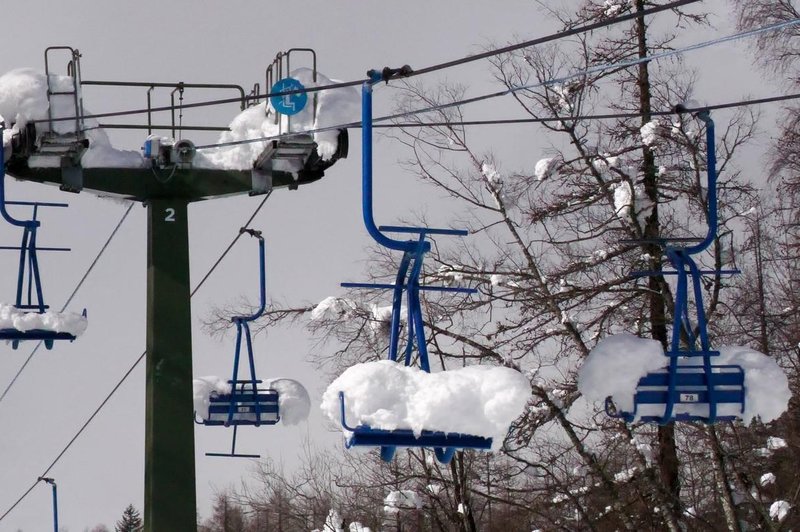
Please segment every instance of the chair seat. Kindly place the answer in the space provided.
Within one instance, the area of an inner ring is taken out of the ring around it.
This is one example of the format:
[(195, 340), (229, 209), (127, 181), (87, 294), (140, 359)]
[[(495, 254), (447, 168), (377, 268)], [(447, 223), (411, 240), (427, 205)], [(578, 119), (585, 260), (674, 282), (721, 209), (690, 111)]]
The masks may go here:
[(391, 461), (397, 447), (433, 448), (438, 461), (444, 464), (449, 463), (457, 450), (469, 449), (490, 450), (493, 442), (492, 438), (488, 438), (472, 435), (423, 430), (418, 438), (411, 430), (404, 429), (388, 430), (376, 429), (361, 425), (354, 428), (349, 438), (346, 442), (346, 447), (363, 446), (380, 447), (381, 457), (384, 461)]
[(348, 447), (355, 446), (381, 446), (388, 445), (400, 447), (450, 447), (489, 450), (492, 445), (492, 438), (456, 433), (449, 433), (423, 430), (419, 438), (410, 430), (405, 429), (387, 430), (376, 429), (366, 426), (358, 426), (353, 430), (348, 442)]
[(392, 430), (378, 429), (363, 425), (352, 427), (348, 425), (345, 416), (345, 402), (344, 393), (340, 391), (339, 396), (340, 401), (342, 426), (350, 433), (346, 443), (347, 448), (355, 446), (381, 447), (381, 457), (386, 461), (390, 461), (394, 455), (394, 451), (398, 447), (433, 448), (439, 461), (448, 464), (456, 450), (467, 449), (490, 450), (494, 439), (474, 435), (437, 431), (423, 430), (418, 437), (411, 429), (396, 429)]
[(55, 340), (65, 340), (74, 341), (77, 336), (64, 332), (57, 332), (48, 330), (36, 329), (22, 331), (12, 328), (0, 329), (0, 340), (11, 341), (13, 349), (17, 349), (20, 341), (44, 341), (46, 349), (51, 349)]

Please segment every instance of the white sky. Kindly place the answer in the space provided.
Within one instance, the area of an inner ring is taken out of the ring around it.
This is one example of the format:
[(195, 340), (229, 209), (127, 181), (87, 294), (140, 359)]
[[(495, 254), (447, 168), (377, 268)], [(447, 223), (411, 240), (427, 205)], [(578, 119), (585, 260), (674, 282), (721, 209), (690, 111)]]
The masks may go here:
[[(530, 0), (506, 0), (501, 4), (468, 0), (358, 2), (298, 1), (280, 4), (242, 0), (199, 2), (189, 0), (124, 2), (114, 1), (50, 2), (31, 0), (2, 6), (6, 45), (0, 56), (0, 73), (25, 66), (43, 70), (43, 50), (50, 45), (69, 45), (81, 49), (83, 79), (243, 84), (246, 90), (263, 81), (264, 70), (278, 51), (293, 47), (316, 48), (321, 73), (343, 80), (361, 79), (367, 69), (408, 64), (418, 68), (483, 50), (484, 46), (543, 35), (557, 29)], [(38, 353), (0, 407), (0, 514), (34, 481), (143, 350), (145, 330), (145, 210), (137, 206), (75, 301), (75, 311), (88, 307), (90, 328), (79, 341)], [(309, 303), (339, 293), (338, 282), (361, 280), (368, 240), (360, 220), (360, 132), (351, 130), (350, 157), (331, 168), (323, 180), (295, 191), (277, 190), (252, 226), (266, 232), (268, 295), (282, 302)], [(111, 528), (129, 502), (143, 510), (144, 372), (143, 363), (51, 472), (59, 484), (59, 510), (61, 526), (75, 532), (102, 522)], [(39, 243), (72, 246), (73, 253), (41, 257), (47, 301), (58, 309), (124, 212), (125, 206), (86, 194), (66, 195), (53, 188), (23, 183), (9, 183), (10, 198), (69, 202), (71, 207), (46, 214)], [(325, 383), (304, 360), (312, 349), (326, 349), (312, 343), (301, 326), (256, 338), (258, 372), (264, 377), (290, 377), (304, 382), (312, 395), (312, 414), (307, 426), (240, 430), (239, 450), (271, 456), (292, 468), (304, 438), (319, 446), (340, 444), (339, 433), (328, 431), (316, 406)], [(256, 245), (248, 239), (239, 244), (193, 300), (195, 375), (228, 375), (232, 361), (233, 335), (218, 343), (200, 332), (199, 320), (211, 306), (257, 295)], [(241, 197), (194, 204), (190, 209), (191, 271), (194, 286), (227, 245), (261, 199)], [(778, 93), (779, 87), (763, 86), (742, 45), (728, 45), (690, 56), (689, 63), (701, 67), (697, 99), (713, 102)], [(247, 460), (208, 459), (202, 453), (229, 448), (229, 430), (199, 427), (196, 433), (198, 510), (208, 517), (214, 489), (238, 484), (252, 466)], [(384, 139), (376, 147), (376, 214), (379, 223), (390, 223), (419, 204), (422, 190), (394, 165), (404, 152)], [(506, 168), (532, 167), (550, 141), (533, 125), (470, 131), (472, 136), (496, 152)], [(50, 489), (42, 483), (0, 525), (0, 531), (39, 531), (51, 526)], [(94, 112), (144, 107), (145, 91), (87, 91), (85, 105)], [(495, 90), (486, 62), (426, 77), (430, 86), (441, 80), (469, 82), (468, 96)], [(34, 347), (23, 345), (17, 352), (0, 345), (0, 391)], [(467, 118), (516, 117), (509, 101), (496, 101), (467, 111)], [(0, 301), (13, 299), (15, 271), (14, 253), (0, 255), (4, 281), (0, 285)], [(138, 149), (145, 133), (112, 133), (112, 140), (119, 148)], [(187, 116), (185, 123), (199, 124), (212, 115), (217, 126), (237, 111), (230, 107), (226, 112), (210, 111)], [(717, 16), (720, 34), (731, 30), (720, 0), (705, 3)], [(0, 245), (17, 245), (17, 234), (0, 226)], [(376, 109), (388, 109), (390, 92), (377, 91)], [(436, 196), (426, 208), (433, 218), (447, 219), (446, 213), (436, 212)], [(185, 137), (202, 142), (211, 139), (186, 132)], [(711, 37), (697, 31), (692, 41)], [(156, 105), (169, 103), (164, 93)]]

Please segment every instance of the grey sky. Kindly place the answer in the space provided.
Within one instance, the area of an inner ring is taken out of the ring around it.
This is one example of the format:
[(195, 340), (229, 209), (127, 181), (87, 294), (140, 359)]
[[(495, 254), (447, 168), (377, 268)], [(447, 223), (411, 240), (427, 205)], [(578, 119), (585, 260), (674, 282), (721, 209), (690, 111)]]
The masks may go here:
[[(84, 79), (224, 83), (263, 84), (264, 70), (278, 51), (294, 46), (316, 48), (321, 73), (343, 80), (362, 78), (367, 68), (407, 64), (419, 68), (522, 38), (531, 38), (557, 30), (532, 1), (331, 1), (259, 2), (239, 0), (197, 2), (188, 0), (127, 2), (92, 0), (65, 2), (33, 0), (6, 2), (1, 13), (5, 32), (0, 74), (26, 65), (43, 71), (43, 51), (49, 45), (68, 45), (81, 49)], [(144, 348), (145, 282), (145, 210), (138, 206), (75, 301), (75, 309), (89, 308), (89, 330), (77, 342), (38, 353), (0, 408), (0, 472), (0, 513), (41, 473)], [(294, 192), (278, 190), (252, 226), (266, 231), (268, 295), (287, 302), (315, 302), (339, 292), (338, 281), (360, 279), (368, 240), (360, 223), (360, 132), (352, 130), (350, 157), (331, 168), (323, 180)], [(129, 502), (143, 508), (144, 368), (142, 364), (50, 474), (59, 484), (61, 524), (73, 532), (101, 523), (111, 526)], [(126, 207), (88, 194), (65, 195), (52, 188), (11, 182), (10, 197), (70, 202), (70, 209), (47, 213), (40, 235), (40, 243), (72, 246), (73, 253), (42, 258), (46, 296), (52, 306), (60, 307)], [(312, 395), (312, 413), (308, 426), (252, 429), (240, 432), (240, 448), (294, 464), (304, 437), (319, 445), (340, 445), (339, 435), (328, 433), (316, 407), (324, 383), (305, 361), (310, 349), (325, 349), (312, 343), (301, 326), (256, 338), (258, 372), (265, 377), (290, 377), (304, 382)], [(244, 240), (234, 250), (193, 301), (195, 375), (228, 375), (232, 361), (233, 336), (218, 342), (201, 333), (198, 322), (211, 306), (257, 295), (256, 244)], [(198, 281), (261, 200), (243, 197), (196, 204), (189, 209), (193, 285)], [(742, 44), (692, 54), (686, 62), (701, 67), (697, 97), (709, 102), (734, 100), (746, 95), (774, 95), (781, 87), (761, 85)], [(423, 190), (395, 165), (403, 151), (385, 139), (376, 148), (377, 221), (391, 222), (419, 203)], [(230, 431), (200, 427), (196, 432), (198, 503), (200, 514), (208, 516), (213, 488), (238, 484), (251, 468), (249, 461), (205, 458), (204, 452), (228, 447)], [(549, 143), (538, 127), (476, 129), (472, 134), (496, 152), (505, 168), (531, 167)], [(0, 530), (45, 531), (51, 520), (49, 488), (41, 484), (0, 526)], [(427, 85), (443, 80), (467, 82), (469, 96), (492, 89), (486, 62), (425, 77)], [(144, 92), (86, 92), (86, 106), (97, 113), (143, 106)], [(0, 345), (0, 387), (5, 385), (34, 346), (24, 345), (17, 352)], [(466, 110), (467, 118), (515, 117), (513, 104), (501, 101)], [(6, 251), (0, 258), (4, 281), (0, 285), (0, 301), (13, 298), (14, 254)], [(722, 34), (731, 30), (722, 0), (706, 2)], [(195, 113), (185, 121), (197, 124), (213, 117), (216, 126), (236, 114), (233, 107), (224, 112)], [(112, 133), (112, 140), (119, 148), (138, 149), (144, 134)], [(19, 235), (0, 225), (0, 244), (15, 244)], [(376, 93), (376, 107), (388, 110), (390, 91)], [(428, 198), (427, 211), (442, 220), (435, 198)], [(694, 31), (692, 41), (710, 37)], [(214, 139), (186, 134), (199, 141)]]

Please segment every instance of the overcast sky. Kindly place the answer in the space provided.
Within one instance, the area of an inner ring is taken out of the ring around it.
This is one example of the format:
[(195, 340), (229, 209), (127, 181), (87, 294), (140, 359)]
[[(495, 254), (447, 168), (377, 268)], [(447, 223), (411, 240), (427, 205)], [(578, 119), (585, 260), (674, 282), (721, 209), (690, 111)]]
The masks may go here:
[[(559, 29), (529, 0), (506, 0), (501, 3), (470, 0), (390, 1), (199, 2), (186, 0), (123, 2), (105, 0), (4, 2), (1, 14), (6, 35), (0, 59), (0, 74), (21, 66), (44, 70), (44, 48), (66, 44), (81, 49), (83, 79), (242, 84), (248, 91), (256, 81), (264, 85), (264, 70), (277, 52), (294, 46), (316, 49), (321, 73), (344, 80), (363, 78), (366, 69), (407, 64), (419, 68), (520, 39), (534, 38)], [(0, 407), (0, 515), (36, 479), (145, 348), (145, 210), (137, 205), (73, 304), (74, 310), (89, 309), (89, 330), (77, 342), (38, 353)], [(280, 301), (309, 304), (340, 292), (338, 281), (362, 279), (367, 239), (360, 220), (360, 131), (352, 130), (350, 157), (336, 164), (321, 181), (294, 191), (278, 190), (252, 226), (264, 230), (267, 246), (268, 293)], [(61, 526), (75, 532), (102, 522), (111, 528), (129, 502), (143, 509), (144, 367), (142, 363), (50, 474), (58, 480)], [(47, 301), (57, 309), (63, 303), (127, 207), (89, 194), (66, 195), (53, 188), (23, 183), (8, 184), (11, 198), (70, 202), (70, 209), (47, 213), (40, 235), (40, 244), (71, 246), (74, 252), (41, 258)], [(273, 457), (291, 468), (304, 439), (318, 446), (342, 445), (340, 435), (331, 432), (316, 408), (324, 383), (306, 361), (311, 349), (334, 349), (313, 343), (301, 326), (257, 337), (258, 370), (261, 377), (290, 377), (305, 383), (312, 396), (312, 414), (307, 426), (240, 430), (239, 449)], [(194, 375), (228, 375), (232, 361), (233, 335), (219, 342), (204, 335), (198, 324), (213, 306), (257, 296), (256, 244), (245, 240), (239, 244), (193, 300)], [(728, 45), (688, 56), (686, 62), (700, 68), (697, 98), (710, 103), (778, 93), (780, 87), (762, 84), (743, 45)], [(190, 208), (191, 270), (193, 286), (204, 275), (261, 199), (242, 197), (197, 203)], [(394, 164), (404, 155), (400, 147), (382, 139), (376, 148), (376, 218), (385, 224), (420, 206), (446, 220), (434, 200), (421, 206), (419, 187)], [(214, 490), (238, 484), (253, 466), (249, 461), (206, 458), (202, 453), (227, 449), (230, 432), (201, 426), (196, 431), (198, 505), (201, 516), (208, 516)], [(531, 126), (473, 131), (507, 168), (531, 167), (549, 143), (539, 128)], [(45, 531), (52, 519), (49, 488), (42, 483), (0, 525), (0, 531)], [(442, 80), (466, 82), (469, 96), (495, 89), (486, 62), (425, 77), (431, 86)], [(145, 91), (85, 91), (85, 106), (96, 113), (144, 106)], [(34, 347), (26, 344), (16, 351), (0, 346), (0, 391)], [(719, 30), (694, 33), (689, 42), (732, 31), (724, 1), (705, 2)], [(466, 118), (515, 117), (512, 103), (501, 101), (466, 110)], [(13, 300), (14, 253), (0, 257), (4, 280), (0, 285), (0, 301)], [(238, 110), (197, 112), (184, 122), (225, 124)], [(117, 148), (139, 149), (144, 133), (111, 133)], [(15, 245), (19, 235), (0, 226), (0, 245)], [(390, 91), (376, 94), (376, 107), (388, 110)], [(214, 139), (186, 133), (186, 137), (202, 143)], [(169, 97), (162, 92), (155, 104), (166, 105)], [(757, 167), (757, 149), (749, 163)]]

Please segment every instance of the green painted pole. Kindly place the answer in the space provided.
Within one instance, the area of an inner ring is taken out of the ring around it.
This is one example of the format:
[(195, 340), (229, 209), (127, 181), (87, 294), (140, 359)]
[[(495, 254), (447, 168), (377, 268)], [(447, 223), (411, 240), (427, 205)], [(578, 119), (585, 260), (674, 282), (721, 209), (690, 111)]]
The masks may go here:
[[(292, 188), (321, 179), (326, 169), (347, 154), (347, 133), (343, 129), (339, 134), (340, 148), (331, 160), (323, 161), (315, 149), (305, 159), (305, 168), (297, 174), (272, 169), (272, 159), (280, 156), (277, 143), (271, 143), (258, 159), (253, 169), (233, 170), (195, 168), (172, 168), (167, 180), (153, 168), (89, 168), (50, 166), (40, 168), (28, 166), (32, 150), (15, 153), (5, 164), (6, 173), (20, 180), (60, 185), (62, 189), (77, 192), (83, 189), (145, 203), (148, 208), (147, 275), (146, 401), (144, 532), (197, 532), (196, 513), (192, 352), (187, 206), (189, 202), (242, 194), (264, 194), (276, 187)], [(35, 136), (22, 144), (33, 146)]]
[(145, 482), (145, 532), (191, 532), (196, 530), (196, 507), (192, 373), (188, 223), (187, 218), (187, 199), (156, 198), (148, 200), (147, 292)]

